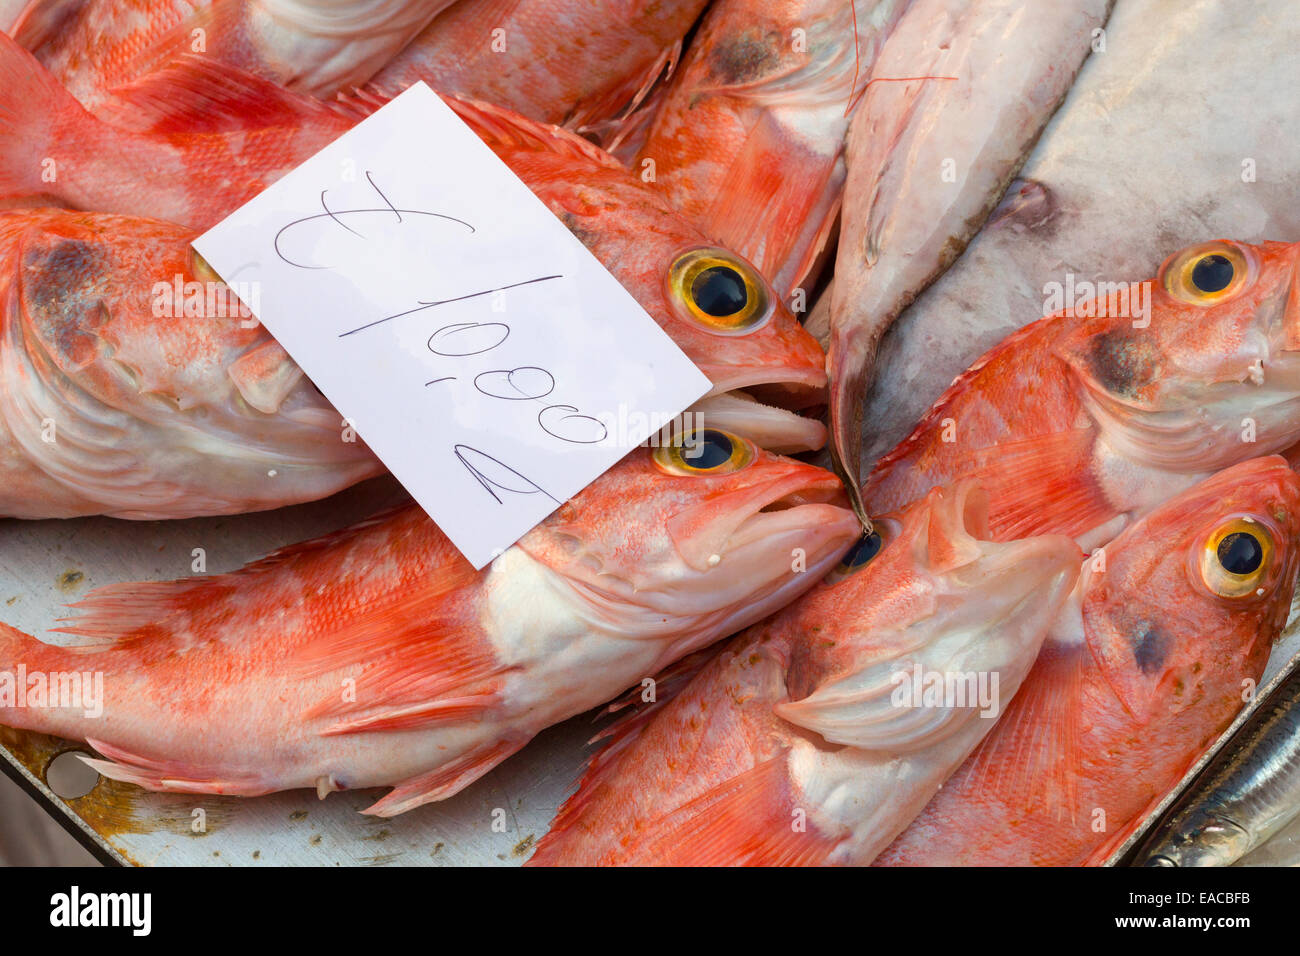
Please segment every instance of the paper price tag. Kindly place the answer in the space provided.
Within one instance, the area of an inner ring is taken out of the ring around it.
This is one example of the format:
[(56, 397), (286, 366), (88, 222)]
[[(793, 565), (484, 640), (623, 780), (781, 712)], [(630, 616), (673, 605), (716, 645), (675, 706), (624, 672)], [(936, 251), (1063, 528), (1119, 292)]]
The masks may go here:
[(196, 240), (194, 248), (229, 283), (257, 290), (255, 314), (474, 566), (480, 568), (711, 388), (710, 383), (612, 275), (425, 84), (409, 89)]

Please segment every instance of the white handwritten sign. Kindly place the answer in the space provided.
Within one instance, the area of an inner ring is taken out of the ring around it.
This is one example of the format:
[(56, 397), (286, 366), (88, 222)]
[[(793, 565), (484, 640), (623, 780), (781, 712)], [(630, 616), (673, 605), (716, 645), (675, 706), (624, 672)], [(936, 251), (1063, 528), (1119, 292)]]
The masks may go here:
[(428, 87), (418, 83), (195, 241), (195, 249), (226, 281), (257, 288), (257, 316), (475, 567), (480, 568), (707, 391), (711, 384), (608, 271)]

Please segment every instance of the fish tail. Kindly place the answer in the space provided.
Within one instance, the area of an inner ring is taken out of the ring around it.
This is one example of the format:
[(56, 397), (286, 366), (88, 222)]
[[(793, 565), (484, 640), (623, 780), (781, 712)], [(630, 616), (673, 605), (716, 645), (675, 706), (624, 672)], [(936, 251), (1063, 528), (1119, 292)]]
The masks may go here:
[(54, 149), (69, 126), (96, 121), (45, 67), (7, 35), (0, 33), (0, 198), (59, 194), (60, 172)]
[(73, 650), (45, 643), (11, 626), (0, 623), (0, 726), (33, 731), (80, 739), (84, 734), (84, 718), (97, 707), (94, 697), (94, 673), (99, 670), (90, 657)]

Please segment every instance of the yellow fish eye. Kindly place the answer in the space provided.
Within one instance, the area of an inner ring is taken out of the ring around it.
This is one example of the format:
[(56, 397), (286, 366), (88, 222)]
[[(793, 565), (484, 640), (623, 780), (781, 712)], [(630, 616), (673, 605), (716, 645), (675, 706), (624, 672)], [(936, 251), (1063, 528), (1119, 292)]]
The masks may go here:
[(1274, 557), (1275, 549), (1271, 533), (1263, 523), (1255, 519), (1244, 516), (1224, 521), (1207, 538), (1201, 551), (1199, 564), (1202, 579), (1211, 592), (1223, 598), (1241, 598), (1255, 594), (1268, 584)]
[(1245, 286), (1250, 270), (1248, 259), (1238, 246), (1224, 242), (1212, 242), (1191, 247), (1175, 254), (1162, 266), (1161, 281), (1170, 295), (1182, 301), (1198, 305), (1212, 305), (1234, 296)]
[(190, 249), (190, 260), (191, 272), (198, 281), (218, 283), (223, 281), (207, 261), (196, 251), (196, 250)]
[(844, 555), (839, 564), (827, 575), (830, 582), (837, 582), (855, 573), (873, 562), (884, 547), (886, 542), (879, 528), (875, 528), (869, 533), (863, 533)]
[(686, 317), (711, 331), (726, 334), (747, 334), (762, 325), (773, 313), (772, 299), (765, 282), (751, 265), (733, 254), (719, 248), (702, 248), (688, 251), (677, 257), (668, 271), (669, 298)]
[(731, 473), (746, 467), (755, 457), (753, 446), (745, 439), (717, 429), (698, 429), (679, 436), (670, 444), (656, 447), (653, 454), (654, 461), (663, 472), (675, 475), (714, 475)]

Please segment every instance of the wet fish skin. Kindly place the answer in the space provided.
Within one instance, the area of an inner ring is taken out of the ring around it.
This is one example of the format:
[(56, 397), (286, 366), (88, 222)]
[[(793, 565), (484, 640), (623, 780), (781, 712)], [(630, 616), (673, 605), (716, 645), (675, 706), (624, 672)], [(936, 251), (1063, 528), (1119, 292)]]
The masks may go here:
[[(1086, 548), (1105, 543), (1133, 519), (1195, 482), (1248, 457), (1281, 452), (1300, 440), (1300, 301), (1297, 266), (1300, 244), (1269, 242), (1253, 245), (1218, 239), (1172, 253), (1153, 280), (1124, 286), (1129, 309), (1117, 295), (1086, 298), (1015, 333), (977, 360), (928, 412), (909, 437), (882, 459), (862, 490), (869, 509), (892, 510), (934, 486), (965, 477), (977, 477), (993, 498), (992, 528), (996, 538), (1047, 532), (1070, 533)], [(1176, 296), (1165, 284), (1178, 281), (1180, 264), (1220, 254), (1241, 259), (1233, 271), (1240, 281), (1217, 298), (1188, 300), (1186, 288)]]
[(655, 80), (679, 58), (683, 39), (707, 4), (707, 0), (495, 0), (461, 0), (442, 13), (372, 79), (371, 87), (393, 96), (421, 79), (436, 90), (506, 107), (538, 121), (563, 125), (578, 132), (595, 134), (607, 147), (619, 138), (620, 118), (628, 115), (645, 96)]
[[(50, 209), (18, 209), (0, 213), (0, 399), (0, 515), (27, 519), (97, 514), (143, 519), (238, 513), (322, 498), (384, 470), (364, 444), (349, 436), (345, 423), (262, 325), (241, 316), (233, 296), (208, 313), (208, 291), (227, 291), (190, 249), (194, 231), (152, 220)], [(188, 311), (174, 289), (201, 282), (202, 306)], [(159, 283), (170, 295), (160, 299)]]
[[(843, 565), (799, 601), (741, 635), (687, 674), (660, 675), (655, 703), (638, 708), (599, 736), (607, 739), (528, 865), (864, 865), (902, 830), (990, 729), (1032, 665), (1049, 627), (1075, 583), (1082, 554), (1070, 539), (1056, 534), (1000, 544), (987, 541), (984, 496), (969, 483), (954, 489), (936, 489), (901, 513), (878, 522), (883, 550), (853, 571)], [(982, 675), (993, 695), (979, 703), (973, 684), (968, 698), (931, 707), (896, 697), (901, 684), (911, 681), (915, 667), (930, 675)]]
[[(849, 488), (859, 488), (863, 403), (880, 337), (904, 308), (956, 259), (989, 214), (1068, 91), (1110, 11), (1113, 0), (1052, 0), (1025, 5), (1017, 0), (914, 0), (883, 46), (873, 69), (873, 80), (854, 113), (846, 147), (847, 174), (831, 307), (828, 358), (831, 392), (832, 447)], [(907, 83), (875, 80), (910, 76), (929, 77)]]
[(454, 0), (212, 0), (42, 0), (25, 10), (12, 30), (15, 39), (37, 55), (82, 104), (94, 109), (111, 97), (113, 89), (144, 76), (182, 54), (197, 53), (225, 65), (253, 73), (291, 89), (313, 96), (327, 97), (365, 83)]
[(878, 49), (911, 0), (716, 0), (707, 13), (655, 114), (646, 140), (633, 165), (642, 172), (652, 160), (654, 185), (708, 234), (750, 259), (787, 299), (810, 274), (833, 229), (845, 176), (843, 148), (855, 94), (863, 88)]
[(1187, 789), (1152, 828), (1150, 837), (1133, 854), (1131, 864), (1150, 866), (1229, 866), (1271, 838), (1300, 812), (1300, 676), (1292, 675), (1261, 701), (1257, 710), (1229, 739)]
[[(177, 220), (203, 228), (217, 222), (386, 101), (369, 93), (329, 108), (245, 74), (191, 58), (118, 94), (117, 112), (136, 115), (137, 127), (127, 128), (105, 122), (81, 109), (32, 59), (0, 35), (0, 129), (21, 119), (36, 126), (8, 141), (22, 155), (0, 165), (0, 196), (53, 193), (58, 200), (76, 206)], [(712, 240), (606, 152), (574, 134), (495, 106), (446, 96), (446, 102), (601, 261), (714, 383), (713, 396), (740, 390), (760, 400), (727, 416), (726, 424), (766, 446), (773, 443), (791, 451), (813, 450), (825, 442), (824, 425), (796, 412), (825, 402), (824, 354), (753, 266), (723, 248), (717, 251), (734, 271), (751, 279), (754, 299), (746, 299), (757, 321), (741, 330), (719, 329), (701, 322), (687, 306), (688, 291), (669, 282), (674, 262), (691, 250), (717, 247)], [(43, 182), (41, 157), (51, 157), (58, 172), (53, 182)], [(63, 104), (50, 116), (30, 104), (51, 101)]]
[[(863, 397), (863, 467), (866, 472), (908, 432), (965, 368), (1001, 339), (1042, 316), (1049, 286), (1068, 281), (1120, 281), (1151, 275), (1171, 250), (1217, 235), (1251, 241), (1300, 239), (1300, 206), (1295, 201), (1300, 158), (1290, 144), (1300, 139), (1300, 99), (1275, 96), (1277, 76), (1294, 76), (1300, 68), (1300, 26), (1290, 0), (1260, 0), (1248, 19), (1223, 4), (1174, 0), (1122, 0), (1106, 23), (1106, 52), (1088, 58), (1062, 107), (1044, 132), (1006, 199), (955, 264), (900, 315), (880, 344), (874, 384)], [(1164, 155), (1173, 139), (1185, 144), (1177, 177), (1150, 157)]]
[[(780, 608), (812, 585), (856, 537), (857, 526), (834, 475), (754, 448), (737, 437), (733, 447), (747, 452), (730, 467), (701, 473), (660, 467), (660, 452), (638, 448), (477, 573), (419, 508), (411, 505), (305, 544), (293, 546), (231, 574), (109, 586), (90, 593), (58, 631), (77, 637), (85, 646), (56, 648), (0, 624), (0, 670), (8, 673), (103, 672), (102, 714), (90, 716), (74, 702), (23, 708), (0, 685), (0, 724), (87, 741), (104, 757), (90, 763), (104, 775), (156, 790), (253, 796), (283, 789), (397, 787), (367, 811), (385, 817), (454, 794), (521, 747), (542, 728), (593, 707), (681, 657)], [(794, 555), (802, 547), (806, 572)]]
[[(1300, 528), (1300, 478), (1280, 456), (1245, 461), (1204, 481), (1146, 515), (1105, 547), (1103, 564), (1088, 558), (1073, 596), (1054, 625), (1034, 667), (996, 727), (903, 834), (875, 860), (875, 865), (1098, 865), (1106, 861), (1224, 731), (1244, 705), (1243, 687), (1261, 678), (1271, 648), (1287, 619), (1299, 561), (1296, 533)], [(1267, 533), (1272, 549), (1259, 563), (1254, 591), (1200, 569), (1218, 553), (1216, 533), (1244, 527)]]

